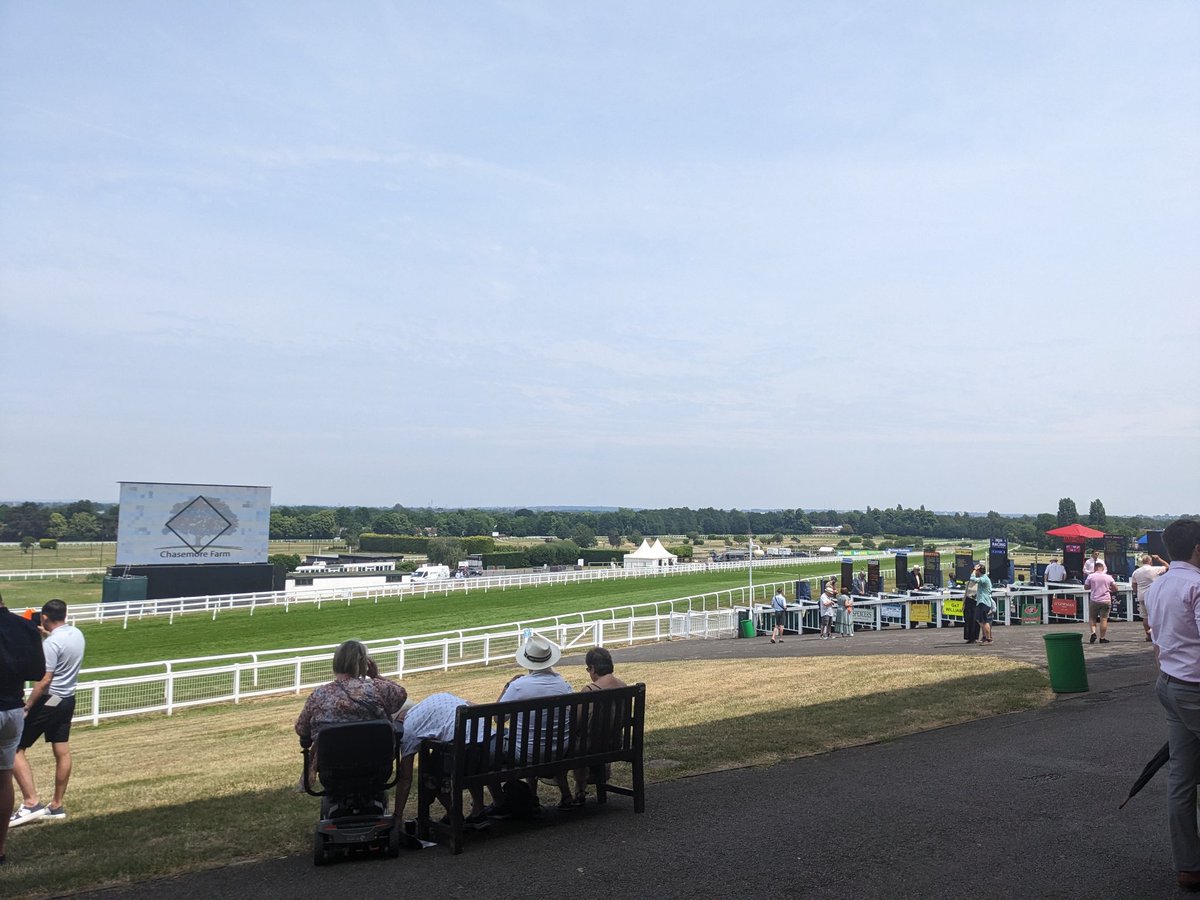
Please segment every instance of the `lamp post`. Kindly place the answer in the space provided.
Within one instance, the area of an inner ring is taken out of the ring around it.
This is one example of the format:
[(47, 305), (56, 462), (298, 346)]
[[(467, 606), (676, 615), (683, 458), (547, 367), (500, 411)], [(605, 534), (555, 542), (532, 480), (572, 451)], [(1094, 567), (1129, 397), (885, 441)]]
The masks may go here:
[(752, 531), (748, 531), (748, 550), (749, 554), (748, 563), (749, 587), (749, 606), (752, 617), (753, 611), (754, 586), (753, 579), (753, 561), (754, 557), (753, 548), (753, 538)]

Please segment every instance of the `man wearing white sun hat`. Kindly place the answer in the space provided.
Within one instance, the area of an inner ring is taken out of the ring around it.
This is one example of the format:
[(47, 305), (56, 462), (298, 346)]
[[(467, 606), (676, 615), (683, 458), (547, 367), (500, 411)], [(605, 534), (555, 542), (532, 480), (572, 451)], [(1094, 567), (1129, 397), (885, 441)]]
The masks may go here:
[[(534, 632), (517, 652), (516, 661), (527, 671), (510, 680), (500, 694), (499, 702), (522, 700), (573, 693), (573, 687), (551, 667), (561, 658), (560, 648), (553, 642)], [(518, 719), (513, 734), (508, 736), (507, 750), (518, 761), (531, 755), (536, 741), (543, 740), (551, 725), (548, 721), (541, 724), (539, 733), (523, 734), (522, 722)], [(572, 806), (569, 786), (565, 774), (556, 778), (562, 797), (560, 807), (566, 809)], [(505, 808), (494, 803), (484, 811), (489, 817), (502, 818), (508, 816)], [(492, 789), (493, 798), (498, 800), (502, 796), (498, 782)], [(536, 790), (536, 780), (532, 786)]]

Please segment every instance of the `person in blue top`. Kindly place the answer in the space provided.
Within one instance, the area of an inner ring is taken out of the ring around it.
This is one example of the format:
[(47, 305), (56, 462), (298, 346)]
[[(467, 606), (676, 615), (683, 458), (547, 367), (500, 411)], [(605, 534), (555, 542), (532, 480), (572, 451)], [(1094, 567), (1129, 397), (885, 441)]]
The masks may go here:
[(980, 644), (992, 644), (992, 624), (995, 618), (996, 610), (996, 604), (992, 597), (992, 583), (986, 572), (983, 562), (977, 563), (969, 580), (977, 585), (975, 613), (981, 631)]
[(781, 588), (776, 591), (772, 601), (772, 608), (774, 623), (770, 639), (772, 643), (782, 643), (784, 623), (784, 615), (786, 610), (787, 602)]

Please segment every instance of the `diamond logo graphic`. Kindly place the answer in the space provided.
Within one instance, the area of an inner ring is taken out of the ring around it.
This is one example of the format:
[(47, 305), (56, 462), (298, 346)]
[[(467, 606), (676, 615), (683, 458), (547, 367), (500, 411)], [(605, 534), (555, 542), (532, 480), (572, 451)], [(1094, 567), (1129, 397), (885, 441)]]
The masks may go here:
[(175, 535), (194, 552), (199, 553), (207, 548), (221, 536), (237, 526), (211, 502), (201, 494), (191, 501), (165, 523), (166, 529)]

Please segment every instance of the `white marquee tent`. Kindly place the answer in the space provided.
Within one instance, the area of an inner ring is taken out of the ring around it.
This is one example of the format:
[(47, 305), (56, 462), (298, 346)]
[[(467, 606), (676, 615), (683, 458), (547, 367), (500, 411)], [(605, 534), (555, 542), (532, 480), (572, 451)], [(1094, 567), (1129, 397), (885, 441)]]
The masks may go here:
[(654, 568), (674, 565), (678, 559), (677, 555), (670, 553), (657, 537), (652, 546), (646, 538), (635, 552), (624, 555), (624, 567), (628, 569)]

